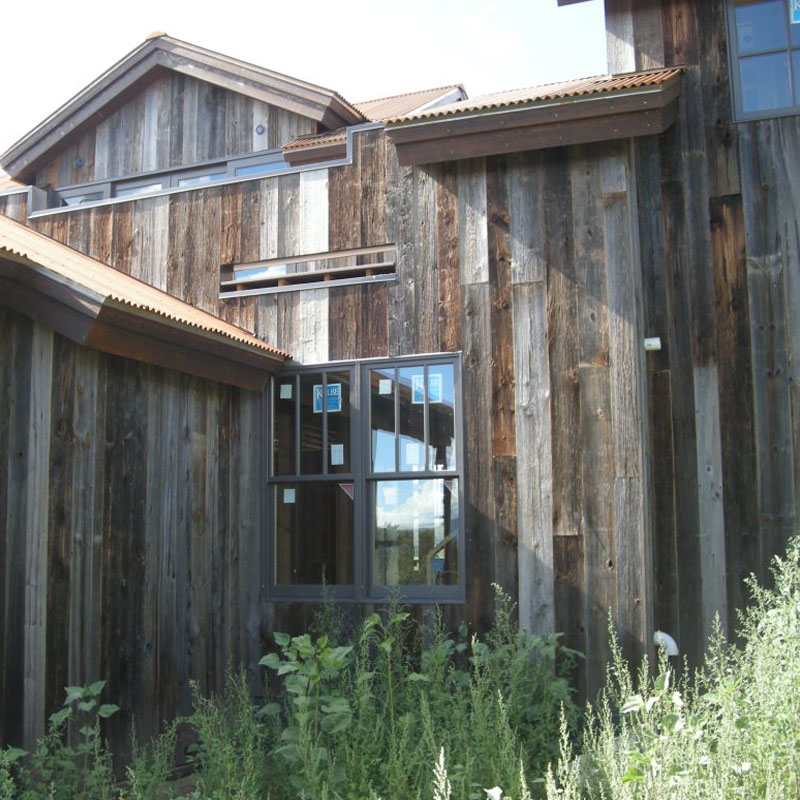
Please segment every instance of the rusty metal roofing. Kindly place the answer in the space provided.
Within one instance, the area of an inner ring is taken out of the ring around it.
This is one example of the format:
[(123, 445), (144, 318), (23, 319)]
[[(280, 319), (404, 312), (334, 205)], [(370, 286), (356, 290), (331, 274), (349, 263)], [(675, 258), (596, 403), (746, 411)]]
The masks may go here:
[(303, 135), (281, 146), (283, 152), (332, 144), (345, 143), (347, 138), (346, 129), (342, 128), (335, 131)]
[(103, 302), (111, 301), (196, 331), (223, 337), (250, 349), (255, 349), (276, 358), (290, 358), (289, 354), (262, 341), (246, 331), (222, 320), (133, 277), (120, 272), (111, 267), (12, 220), (0, 215), (0, 251), (23, 259), (86, 289), (103, 298)]
[(0, 192), (8, 191), (16, 189), (24, 188), (24, 184), (14, 180), (4, 171), (0, 168)]
[(447, 86), (434, 88), (355, 103), (353, 105), (366, 117), (372, 121), (383, 121), (393, 118), (407, 115), (459, 89), (466, 96), (463, 87), (459, 83)]
[(659, 87), (681, 73), (681, 68), (668, 68), (627, 74), (599, 76), (489, 94), (396, 117), (386, 120), (387, 124), (402, 124), (463, 114), (509, 108), (537, 103), (578, 98)]

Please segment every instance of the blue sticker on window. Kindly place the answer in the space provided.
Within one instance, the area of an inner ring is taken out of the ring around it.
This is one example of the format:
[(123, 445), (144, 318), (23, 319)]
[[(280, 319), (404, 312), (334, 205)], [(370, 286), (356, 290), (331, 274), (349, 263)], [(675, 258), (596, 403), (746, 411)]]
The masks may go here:
[[(328, 413), (341, 412), (342, 404), (342, 398), (341, 383), (333, 383), (326, 386), (326, 409)], [(313, 413), (322, 413), (322, 384), (315, 384), (313, 387)]]
[(791, 12), (791, 22), (794, 24), (800, 24), (800, 0), (790, 0), (791, 4), (790, 10)]

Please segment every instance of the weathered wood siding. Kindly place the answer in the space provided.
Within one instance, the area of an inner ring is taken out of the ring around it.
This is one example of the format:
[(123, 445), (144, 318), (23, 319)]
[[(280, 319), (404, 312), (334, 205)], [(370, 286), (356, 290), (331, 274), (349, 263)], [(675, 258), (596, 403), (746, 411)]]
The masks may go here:
[(228, 662), (250, 667), (254, 688), (261, 684), (256, 662), (261, 652), (261, 556), (264, 539), (259, 504), (250, 502), (260, 491), (260, 447), (263, 434), (262, 396), (88, 350), (6, 308), (0, 308), (0, 497), (0, 678), (3, 701), (0, 740), (30, 743), (45, 731), (46, 717), (64, 701), (63, 687), (108, 679), (107, 696), (122, 705), (124, 712), (106, 723), (116, 748), (124, 758), (131, 717), (145, 738), (157, 732), (161, 721), (190, 710), (189, 680), (211, 691), (220, 689)]
[(677, 65), (685, 66), (679, 123), (657, 140), (636, 141), (636, 182), (640, 199), (639, 228), (645, 304), (646, 336), (661, 336), (665, 349), (647, 356), (653, 483), (651, 516), (654, 522), (655, 626), (672, 633), (693, 662), (700, 657), (716, 613), (730, 633), (736, 628), (736, 612), (748, 599), (744, 578), (751, 573), (766, 581), (771, 556), (784, 550), (788, 537), (798, 530), (797, 504), (800, 499), (800, 409), (797, 377), (800, 349), (800, 120), (797, 116), (737, 124), (732, 117), (724, 1), (652, 0), (642, 5), (623, 0), (606, 0), (610, 71)]
[[(466, 457), (467, 617), (476, 628), (485, 628), (492, 618), (494, 581), (519, 598), (522, 623), (536, 631), (563, 630), (570, 645), (590, 653), (590, 687), (600, 684), (607, 647), (607, 609), (612, 608), (627, 652), (638, 654), (651, 626), (648, 484), (642, 297), (635, 192), (631, 191), (635, 155), (627, 143), (439, 165), (431, 168), (401, 168), (380, 130), (357, 135), (353, 165), (295, 174), (35, 219), (34, 228), (244, 327), (309, 363), (338, 359), (461, 350), (463, 354)], [(398, 258), (397, 282), (219, 301), (217, 293), (220, 263), (395, 242)], [(299, 624), (297, 612), (282, 606), (270, 611), (271, 625)], [(448, 611), (454, 621), (465, 609)]]
[(308, 118), (179, 73), (169, 73), (160, 77), (65, 149), (36, 175), (35, 185), (45, 188), (63, 186), (239, 155), (278, 147), (299, 135), (317, 131), (316, 123)]

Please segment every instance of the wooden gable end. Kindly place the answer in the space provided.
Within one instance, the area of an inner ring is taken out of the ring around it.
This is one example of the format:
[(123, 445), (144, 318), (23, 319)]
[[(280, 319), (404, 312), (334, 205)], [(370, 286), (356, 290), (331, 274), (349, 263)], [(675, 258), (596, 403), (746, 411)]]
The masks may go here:
[(179, 166), (187, 166), (214, 159), (222, 159), (277, 148), (300, 135), (317, 132), (317, 122), (310, 118), (277, 106), (177, 72), (164, 71), (134, 96), (56, 153), (35, 175), (34, 184), (42, 188), (52, 188), (133, 175)]

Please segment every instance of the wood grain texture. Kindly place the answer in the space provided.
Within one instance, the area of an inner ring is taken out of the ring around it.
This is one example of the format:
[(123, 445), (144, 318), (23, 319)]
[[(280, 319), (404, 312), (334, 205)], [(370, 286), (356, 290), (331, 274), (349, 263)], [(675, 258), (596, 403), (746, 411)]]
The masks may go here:
[[(754, 410), (749, 301), (742, 198), (739, 194), (711, 199), (710, 212), (715, 293), (717, 301), (715, 317), (719, 414), (719, 434), (721, 453), (721, 477), (724, 488), (724, 532), (726, 564), (728, 602), (733, 606), (739, 607), (746, 602), (747, 590), (743, 582), (745, 576), (759, 560), (759, 523), (756, 504), (752, 495), (753, 487), (758, 484)], [(728, 622), (732, 629), (736, 623), (735, 614), (731, 614)]]
[[(171, 73), (159, 77), (75, 142), (69, 145), (36, 174), (35, 185), (47, 188), (129, 175), (212, 159), (246, 154), (259, 150), (278, 147), (299, 135), (316, 131), (316, 123), (311, 119), (179, 73)], [(255, 129), (260, 124), (265, 126), (264, 134), (258, 134)]]
[(546, 285), (542, 282), (515, 285), (513, 294), (514, 314), (515, 392), (516, 398), (515, 429), (518, 472), (518, 515), (519, 613), (520, 625), (525, 630), (541, 633), (554, 631), (555, 621), (553, 586), (553, 480), (550, 371), (547, 343)]

